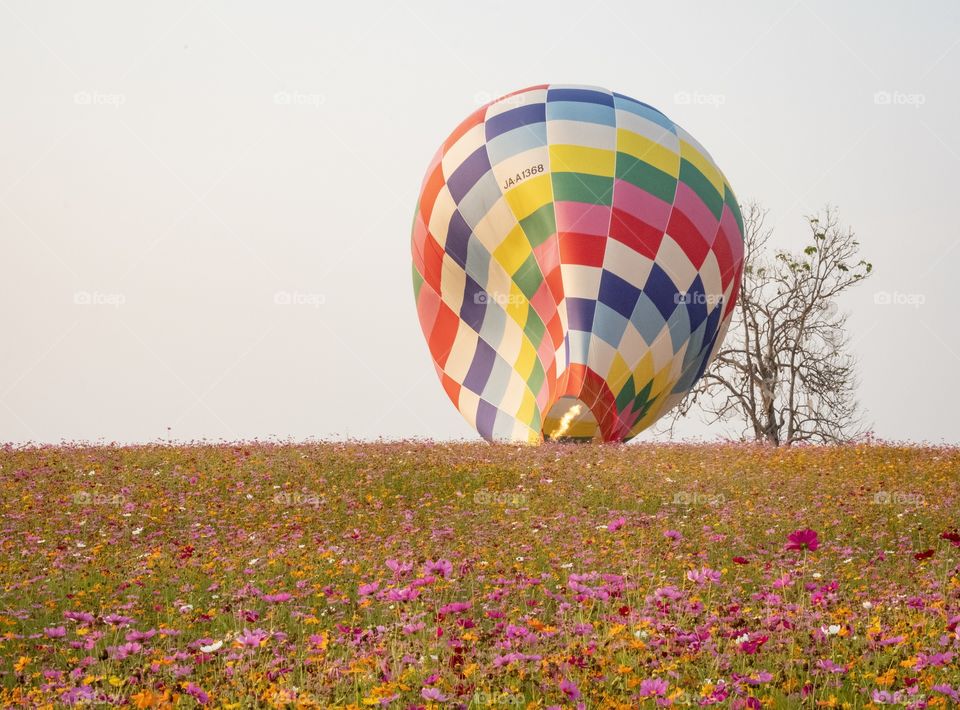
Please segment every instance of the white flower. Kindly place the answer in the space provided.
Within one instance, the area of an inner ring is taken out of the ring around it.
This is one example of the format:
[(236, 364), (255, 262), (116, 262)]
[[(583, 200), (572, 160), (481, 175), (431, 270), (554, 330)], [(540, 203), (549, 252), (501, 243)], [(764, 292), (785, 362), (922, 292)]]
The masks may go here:
[(141, 534), (144, 528), (142, 527), (138, 527), (133, 530), (132, 533), (133, 536), (137, 536), (137, 535)]
[(750, 635), (746, 633), (736, 638), (735, 637), (735, 642), (739, 644), (740, 643), (745, 643), (750, 640)]
[(223, 646), (223, 640), (219, 640), (207, 645), (199, 647), (201, 651), (205, 653), (211, 653), (216, 651)]
[(873, 604), (869, 601), (864, 601), (862, 604), (863, 608), (868, 609), (872, 608)]
[(822, 574), (818, 572), (814, 572), (813, 574), (812, 572), (812, 577), (816, 579), (820, 579), (822, 576)]
[(837, 635), (841, 629), (840, 625), (833, 624), (827, 627), (821, 627), (822, 632), (827, 635)]

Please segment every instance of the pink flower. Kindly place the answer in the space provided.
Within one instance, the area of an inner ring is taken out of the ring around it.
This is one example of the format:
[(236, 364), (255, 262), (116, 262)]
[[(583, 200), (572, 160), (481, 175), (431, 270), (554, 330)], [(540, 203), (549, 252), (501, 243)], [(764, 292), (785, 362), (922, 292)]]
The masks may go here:
[(626, 523), (626, 518), (621, 516), (621, 517), (616, 518), (608, 523), (607, 528), (608, 532), (614, 532), (623, 527)]
[(467, 610), (471, 607), (471, 602), (452, 602), (439, 609), (439, 614), (443, 615), (461, 613)]
[(379, 581), (375, 582), (364, 584), (359, 585), (358, 590), (359, 596), (364, 597), (369, 596), (376, 592), (379, 587)]
[(44, 631), (45, 635), (49, 638), (62, 638), (66, 636), (66, 630), (64, 626), (60, 626), (56, 627), (45, 628)]
[(415, 599), (419, 596), (419, 590), (412, 587), (404, 587), (406, 588), (390, 589), (387, 593), (387, 599), (391, 601), (411, 601)]
[(845, 673), (846, 671), (846, 667), (838, 665), (829, 659), (821, 659), (816, 663), (816, 667), (827, 672), (836, 674)]
[(148, 641), (156, 635), (157, 632), (154, 628), (147, 631), (140, 631), (134, 630), (127, 633), (124, 639), (129, 642), (137, 642)]
[(285, 592), (274, 594), (267, 594), (262, 596), (263, 601), (270, 603), (280, 603), (288, 601), (292, 598), (292, 594)]
[(256, 629), (252, 631), (245, 629), (236, 637), (236, 642), (243, 646), (254, 648), (259, 647), (270, 635), (268, 632), (261, 629)]
[(448, 698), (439, 689), (431, 687), (425, 687), (421, 689), (421, 696), (425, 699), (437, 702), (443, 702)]
[(138, 643), (132, 642), (116, 646), (108, 647), (107, 651), (111, 658), (118, 660), (122, 660), (141, 651), (143, 647)]
[(436, 561), (430, 561), (429, 559), (425, 565), (425, 569), (428, 574), (437, 574), (442, 577), (448, 577), (452, 572), (453, 567), (451, 562), (445, 559), (441, 559)]
[(657, 678), (647, 679), (642, 681), (639, 687), (639, 693), (642, 697), (661, 696), (665, 695), (668, 687), (667, 681)]
[(198, 686), (191, 682), (184, 685), (184, 692), (194, 698), (200, 705), (206, 705), (209, 701), (209, 696)]
[(690, 570), (687, 573), (687, 578), (697, 584), (702, 585), (710, 583), (719, 583), (721, 579), (721, 572), (705, 567), (700, 569)]
[(576, 684), (568, 679), (565, 678), (560, 681), (560, 688), (570, 700), (576, 700), (580, 698), (581, 694)]
[(413, 564), (408, 562), (401, 562), (395, 559), (389, 559), (385, 561), (386, 566), (394, 572), (395, 576), (404, 576), (413, 570)]
[(766, 643), (769, 637), (765, 635), (757, 635), (749, 636), (739, 644), (740, 650), (746, 654), (751, 655), (758, 653), (762, 645)]
[(682, 534), (678, 531), (674, 530), (664, 530), (664, 536), (675, 541), (675, 542), (679, 542), (683, 538)]
[(789, 541), (785, 547), (788, 550), (800, 550), (807, 549), (811, 551), (817, 550), (819, 546), (819, 541), (817, 533), (811, 529), (807, 528), (795, 531), (788, 536)]

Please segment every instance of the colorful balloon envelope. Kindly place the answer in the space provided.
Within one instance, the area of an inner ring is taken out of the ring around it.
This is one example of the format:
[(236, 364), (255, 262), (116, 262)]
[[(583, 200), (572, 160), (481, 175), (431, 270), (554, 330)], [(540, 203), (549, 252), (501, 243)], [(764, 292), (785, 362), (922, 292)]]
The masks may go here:
[(467, 117), (442, 144), (426, 171), (412, 232), (413, 276), (419, 319), (441, 383), (452, 402), (485, 439), (538, 443), (546, 438), (621, 441), (633, 437), (677, 404), (702, 374), (721, 343), (736, 302), (743, 264), (743, 223), (736, 199), (724, 176), (704, 148), (653, 106), (601, 88), (550, 84), (532, 87), (498, 98)]

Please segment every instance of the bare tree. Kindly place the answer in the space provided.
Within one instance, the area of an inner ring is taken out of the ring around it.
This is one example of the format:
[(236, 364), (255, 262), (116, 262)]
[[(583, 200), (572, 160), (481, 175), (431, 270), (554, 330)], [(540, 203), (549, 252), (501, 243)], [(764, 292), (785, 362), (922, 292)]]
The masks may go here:
[(779, 446), (802, 442), (835, 443), (849, 440), (864, 432), (855, 393), (857, 384), (855, 359), (848, 353), (847, 315), (838, 311), (835, 298), (870, 274), (873, 266), (859, 257), (859, 244), (852, 230), (841, 225), (835, 210), (827, 206), (822, 215), (807, 216), (812, 241), (799, 255), (780, 251), (771, 254), (768, 245), (772, 231), (764, 225), (766, 212), (753, 202), (744, 211), (745, 261), (742, 288), (726, 339), (706, 372), (673, 413), (671, 432), (678, 419), (698, 410), (711, 422), (733, 422), (741, 425), (741, 436)]

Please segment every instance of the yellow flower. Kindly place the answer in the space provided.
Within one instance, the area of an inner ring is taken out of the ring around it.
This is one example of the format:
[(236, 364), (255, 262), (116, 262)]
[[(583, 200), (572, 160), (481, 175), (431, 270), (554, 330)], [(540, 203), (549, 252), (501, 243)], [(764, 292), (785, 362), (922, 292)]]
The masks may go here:
[(21, 656), (18, 661), (14, 664), (14, 668), (15, 672), (19, 673), (23, 671), (26, 666), (30, 663), (32, 659), (27, 656)]

